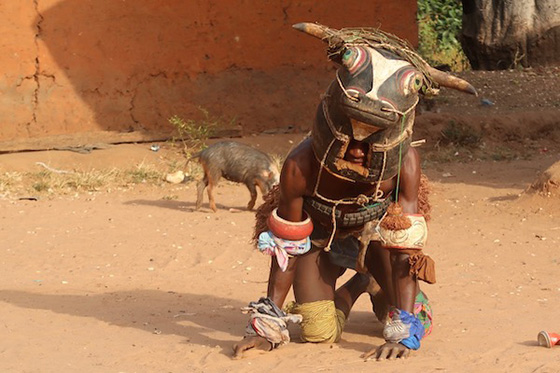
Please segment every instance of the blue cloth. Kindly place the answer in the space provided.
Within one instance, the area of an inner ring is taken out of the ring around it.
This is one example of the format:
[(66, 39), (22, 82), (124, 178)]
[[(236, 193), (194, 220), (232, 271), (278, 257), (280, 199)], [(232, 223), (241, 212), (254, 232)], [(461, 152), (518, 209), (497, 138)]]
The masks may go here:
[(402, 322), (406, 325), (410, 325), (409, 333), (409, 337), (402, 340), (400, 343), (410, 349), (417, 350), (420, 348), (420, 340), (424, 337), (425, 330), (423, 325), (419, 318), (414, 315), (402, 310), (399, 310), (399, 316)]
[(420, 347), (420, 342), (417, 338), (416, 336), (412, 336), (402, 340), (400, 343), (406, 347), (413, 350), (418, 350)]

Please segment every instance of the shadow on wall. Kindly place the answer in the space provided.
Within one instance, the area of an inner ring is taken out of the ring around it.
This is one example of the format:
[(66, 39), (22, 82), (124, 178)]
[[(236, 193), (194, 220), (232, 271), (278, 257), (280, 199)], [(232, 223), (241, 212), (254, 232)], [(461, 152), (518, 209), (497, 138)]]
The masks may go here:
[[(325, 4), (307, 0), (282, 1), (271, 4), (257, 0), (236, 1), (204, 0), (98, 0), (94, 1), (64, 0), (46, 9), (39, 9), (39, 39), (40, 91), (36, 116), (39, 127), (60, 126), (58, 133), (86, 132), (99, 130), (127, 132), (140, 131), (171, 131), (168, 118), (173, 115), (195, 119), (202, 117), (199, 107), (207, 109), (212, 116), (224, 118), (225, 123), (234, 120), (243, 126), (246, 132), (257, 132), (269, 128), (293, 126), (296, 130), (309, 128), (320, 96), (332, 77), (324, 45), (291, 29), (291, 24), (303, 21), (319, 21), (335, 28), (359, 24), (370, 25), (391, 24), (391, 14), (402, 11), (403, 0), (397, 6), (374, 4), (364, 9), (362, 2), (348, 3), (344, 0), (335, 0)], [(411, 24), (411, 31), (399, 31), (396, 25), (388, 31), (415, 35), (417, 25)], [(414, 8), (410, 12), (414, 18)]]
[[(316, 65), (325, 64), (324, 49), (319, 43), (306, 51), (303, 46), (312, 43), (292, 29), (287, 11), (255, 0), (240, 2), (233, 12), (232, 2), (169, 0), (165, 1), (147, 0), (122, 1), (106, 0), (86, 1), (69, 0), (63, 1), (41, 13), (39, 20), (41, 39), (49, 53), (40, 52), (39, 61), (44, 78), (38, 118), (50, 123), (65, 123), (63, 132), (85, 132), (89, 130), (128, 131), (158, 131), (170, 129), (167, 119), (173, 115), (189, 118), (202, 116), (198, 106), (207, 109), (212, 116), (224, 117), (226, 123), (235, 118), (250, 129), (259, 130), (269, 127), (294, 125), (298, 116), (285, 111), (285, 101), (290, 100), (297, 112), (306, 111), (312, 119), (315, 103), (328, 81), (326, 73), (322, 83), (306, 80), (301, 68), (307, 64), (301, 57), (307, 57)], [(292, 99), (294, 89), (310, 96), (309, 104)], [(263, 26), (263, 19), (270, 20), (271, 27)], [(80, 128), (72, 129), (73, 123)], [(64, 72), (61, 77), (56, 70)]]

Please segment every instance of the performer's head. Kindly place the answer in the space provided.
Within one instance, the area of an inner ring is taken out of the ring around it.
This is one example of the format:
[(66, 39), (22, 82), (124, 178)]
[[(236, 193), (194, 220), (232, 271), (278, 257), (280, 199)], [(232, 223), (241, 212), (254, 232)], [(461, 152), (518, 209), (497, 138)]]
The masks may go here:
[[(402, 41), (376, 30), (362, 28), (335, 30), (318, 24), (300, 23), (293, 27), (329, 43), (328, 54), (330, 59), (339, 66), (335, 79), (331, 84), (320, 107), (312, 130), (313, 148), (316, 156), (331, 173), (344, 179), (363, 182), (374, 182), (380, 179), (394, 176), (397, 152), (407, 151), (411, 139), (414, 116), (414, 109), (419, 99), (419, 92), (428, 90), (440, 85), (475, 94), (475, 89), (467, 82), (432, 68), (417, 55)], [(349, 153), (357, 141), (361, 144), (362, 155), (360, 161)]]

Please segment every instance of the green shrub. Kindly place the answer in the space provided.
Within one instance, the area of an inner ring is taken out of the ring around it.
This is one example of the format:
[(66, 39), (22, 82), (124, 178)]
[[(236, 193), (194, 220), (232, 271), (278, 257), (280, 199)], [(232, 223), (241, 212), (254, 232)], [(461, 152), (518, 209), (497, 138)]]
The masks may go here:
[(204, 147), (205, 143), (219, 124), (217, 119), (210, 118), (208, 111), (200, 109), (205, 117), (200, 121), (192, 119), (187, 119), (185, 120), (176, 115), (169, 118), (169, 123), (175, 128), (177, 136), (172, 139), (173, 143), (178, 140), (182, 143), (184, 154), (188, 156), (195, 151), (199, 150)]
[(460, 0), (418, 0), (418, 7), (419, 47), (418, 49), (423, 58), (433, 66), (444, 65), (448, 65), (453, 71), (462, 71), (470, 67), (467, 59), (462, 50), (459, 40), (462, 24), (462, 5)]
[(224, 118), (211, 115), (206, 109), (200, 107), (198, 108), (202, 114), (202, 118), (198, 120), (192, 119), (184, 119), (176, 115), (168, 119), (169, 123), (175, 128), (176, 135), (170, 140), (174, 143), (180, 141), (183, 146), (182, 150), (187, 159), (192, 154), (203, 149), (206, 145), (206, 141), (216, 133), (216, 131), (235, 127), (236, 120), (235, 118), (225, 122)]

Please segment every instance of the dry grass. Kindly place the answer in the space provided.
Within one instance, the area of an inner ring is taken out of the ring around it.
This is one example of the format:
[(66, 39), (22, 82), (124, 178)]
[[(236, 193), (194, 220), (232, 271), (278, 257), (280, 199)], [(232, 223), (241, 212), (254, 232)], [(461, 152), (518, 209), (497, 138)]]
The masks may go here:
[(78, 192), (92, 192), (104, 190), (114, 187), (126, 187), (131, 185), (144, 183), (156, 185), (161, 185), (164, 181), (165, 173), (159, 170), (153, 165), (141, 163), (130, 169), (120, 170), (115, 168), (103, 170), (94, 169), (83, 171), (78, 170), (63, 172), (48, 169), (37, 172), (7, 172), (0, 175), (0, 197), (22, 194), (43, 195), (54, 195)]

